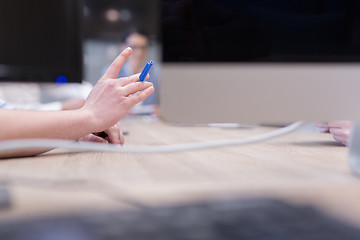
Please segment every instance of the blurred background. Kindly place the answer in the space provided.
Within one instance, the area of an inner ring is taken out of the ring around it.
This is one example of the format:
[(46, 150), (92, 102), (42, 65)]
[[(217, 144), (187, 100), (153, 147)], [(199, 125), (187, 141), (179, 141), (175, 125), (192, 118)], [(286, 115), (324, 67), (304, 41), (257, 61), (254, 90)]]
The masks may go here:
[[(159, 10), (157, 0), (144, 1), (140, 0), (36, 0), (31, 1), (21, 0), (3, 0), (0, 10), (0, 99), (4, 100), (14, 107), (35, 110), (66, 110), (80, 108), (90, 91), (120, 52), (128, 46), (133, 47), (133, 53), (121, 71), (118, 77), (129, 76), (140, 72), (148, 61), (152, 60), (157, 64), (152, 68), (150, 81), (154, 83), (156, 90), (159, 82), (160, 48), (158, 32), (159, 24)], [(134, 113), (152, 114), (158, 102), (157, 91), (140, 104), (141, 108), (130, 110)]]
[(84, 78), (91, 83), (95, 84), (101, 76), (104, 70), (104, 67), (109, 65), (121, 50), (121, 43), (125, 33), (134, 29), (141, 31), (146, 31), (150, 39), (147, 60), (152, 59), (159, 64), (160, 50), (158, 32), (158, 26), (159, 16), (156, 1), (152, 0), (145, 1), (141, 0), (84, 0), (84, 19), (83, 23), (84, 39)]

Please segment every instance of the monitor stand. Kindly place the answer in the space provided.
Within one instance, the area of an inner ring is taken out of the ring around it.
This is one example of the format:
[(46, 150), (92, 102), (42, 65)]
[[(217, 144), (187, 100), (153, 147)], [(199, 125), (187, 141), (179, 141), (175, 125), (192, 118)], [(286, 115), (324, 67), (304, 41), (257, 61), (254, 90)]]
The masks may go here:
[(350, 167), (353, 172), (358, 176), (360, 176), (360, 126), (359, 122), (357, 122), (353, 124), (351, 132), (351, 136), (348, 155)]

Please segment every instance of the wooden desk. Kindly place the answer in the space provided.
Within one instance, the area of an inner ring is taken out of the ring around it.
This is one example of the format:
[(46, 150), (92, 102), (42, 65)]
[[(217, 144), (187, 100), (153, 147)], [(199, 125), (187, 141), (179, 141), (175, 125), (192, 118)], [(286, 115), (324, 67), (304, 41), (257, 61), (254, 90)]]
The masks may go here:
[[(0, 179), (9, 181), (13, 200), (13, 208), (6, 210), (0, 210), (0, 220), (7, 220), (11, 218), (20, 218), (43, 215), (64, 214), (76, 211), (87, 211), (95, 209), (118, 209), (131, 207), (133, 202), (154, 205), (182, 203), (207, 199), (237, 197), (271, 197), (283, 199), (297, 203), (313, 204), (324, 210), (329, 214), (352, 222), (360, 226), (360, 180), (351, 173), (347, 161), (347, 148), (336, 144), (330, 135), (313, 132), (300, 131), (268, 141), (244, 146), (228, 147), (186, 152), (159, 154), (144, 154), (89, 152), (78, 153), (59, 149), (38, 157), (14, 159), (0, 161)], [(273, 128), (261, 127), (238, 129), (225, 129), (204, 127), (174, 126), (158, 122), (143, 122), (138, 120), (122, 122), (123, 130), (130, 132), (126, 139), (126, 144), (148, 145), (169, 144), (240, 138), (269, 131)]]

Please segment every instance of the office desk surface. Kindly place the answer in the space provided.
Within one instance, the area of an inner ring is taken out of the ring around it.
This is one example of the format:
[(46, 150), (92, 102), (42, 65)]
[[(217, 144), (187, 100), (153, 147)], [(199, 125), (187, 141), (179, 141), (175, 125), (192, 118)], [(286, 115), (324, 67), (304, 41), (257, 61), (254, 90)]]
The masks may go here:
[[(212, 199), (239, 197), (243, 198), (254, 197), (268, 197), (284, 199), (295, 203), (315, 205), (329, 214), (354, 223), (360, 226), (360, 179), (354, 176), (349, 168), (347, 160), (347, 148), (334, 142), (330, 135), (307, 131), (299, 131), (268, 141), (254, 144), (175, 153), (147, 154), (92, 152), (76, 152), (65, 149), (57, 149), (38, 157), (10, 159), (0, 161), (0, 179), (10, 191), (13, 200), (11, 208), (0, 210), (0, 221), (35, 216), (62, 214), (101, 209), (117, 209), (130, 208), (137, 203), (150, 205), (173, 204)], [(159, 122), (136, 121), (123, 121), (122, 130), (130, 132), (126, 137), (126, 143), (130, 145), (158, 145), (241, 138), (270, 131), (275, 128), (263, 127), (225, 129), (202, 126), (174, 126)]]

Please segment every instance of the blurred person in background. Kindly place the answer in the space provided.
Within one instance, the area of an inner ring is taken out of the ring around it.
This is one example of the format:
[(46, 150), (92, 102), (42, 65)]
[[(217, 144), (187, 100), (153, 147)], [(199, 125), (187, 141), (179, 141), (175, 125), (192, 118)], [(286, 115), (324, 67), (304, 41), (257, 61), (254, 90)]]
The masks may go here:
[[(123, 51), (126, 47), (130, 47), (134, 50), (131, 56), (130, 56), (118, 75), (119, 78), (129, 76), (142, 71), (148, 61), (150, 61), (149, 56), (150, 38), (146, 32), (139, 30), (135, 29), (131, 29), (124, 32), (120, 47)], [(158, 97), (157, 92), (155, 89), (155, 92), (142, 102), (136, 105), (130, 109), (129, 114), (150, 114), (157, 115), (158, 111)], [(159, 63), (155, 63), (151, 69), (150, 74), (149, 82), (153, 83), (154, 89), (158, 88), (159, 80)], [(107, 68), (105, 68), (103, 72), (105, 72)]]

